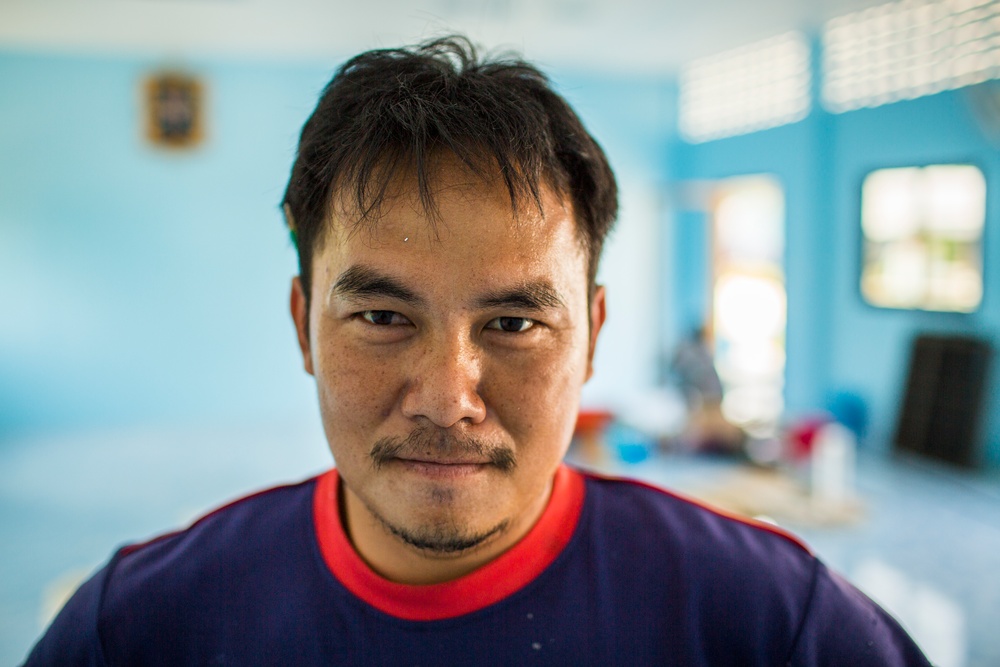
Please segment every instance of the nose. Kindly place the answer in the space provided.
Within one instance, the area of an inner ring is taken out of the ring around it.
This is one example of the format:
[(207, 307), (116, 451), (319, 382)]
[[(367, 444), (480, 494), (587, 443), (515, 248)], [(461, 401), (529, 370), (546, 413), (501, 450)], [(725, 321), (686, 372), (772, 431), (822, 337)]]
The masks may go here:
[(401, 406), (403, 414), (410, 419), (425, 418), (441, 428), (448, 428), (465, 420), (471, 424), (478, 424), (486, 418), (486, 405), (480, 394), (482, 375), (482, 359), (472, 342), (457, 335), (428, 340), (420, 349), (419, 357), (413, 365), (410, 380), (405, 388)]

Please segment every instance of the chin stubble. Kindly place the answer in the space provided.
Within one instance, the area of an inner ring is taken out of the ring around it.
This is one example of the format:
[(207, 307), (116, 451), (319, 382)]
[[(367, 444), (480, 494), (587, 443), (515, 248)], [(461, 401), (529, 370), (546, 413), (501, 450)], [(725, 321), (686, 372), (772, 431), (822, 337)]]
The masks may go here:
[[(458, 437), (438, 429), (422, 427), (414, 430), (405, 438), (382, 438), (373, 445), (370, 454), (373, 467), (377, 470), (383, 468), (389, 461), (399, 458), (417, 458), (421, 455), (434, 455), (458, 459), (470, 456), (476, 459), (485, 459), (489, 465), (504, 473), (511, 473), (517, 465), (513, 450), (507, 446), (490, 444), (478, 438)], [(456, 554), (471, 550), (506, 530), (509, 522), (505, 520), (487, 530), (477, 533), (470, 533), (454, 522), (441, 522), (411, 529), (393, 524), (369, 505), (368, 510), (382, 525), (387, 531), (415, 549), (440, 555)], [(443, 488), (432, 491), (435, 499), (443, 504), (451, 500), (451, 491)]]
[(509, 523), (505, 520), (487, 531), (474, 534), (465, 533), (458, 526), (451, 524), (440, 525), (411, 531), (405, 528), (392, 525), (375, 512), (376, 517), (389, 532), (407, 544), (419, 550), (441, 555), (456, 554), (468, 551), (484, 543), (494, 536), (503, 532)]

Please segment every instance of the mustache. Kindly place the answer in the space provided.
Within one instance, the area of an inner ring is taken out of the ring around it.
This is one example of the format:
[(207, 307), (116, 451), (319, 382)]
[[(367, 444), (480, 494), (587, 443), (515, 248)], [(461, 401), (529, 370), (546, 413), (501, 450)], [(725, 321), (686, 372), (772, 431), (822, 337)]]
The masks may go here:
[(418, 459), (422, 456), (431, 455), (445, 459), (467, 459), (486, 460), (487, 464), (497, 468), (503, 472), (509, 472), (516, 467), (516, 458), (512, 449), (506, 445), (491, 443), (479, 438), (455, 435), (442, 430), (429, 427), (418, 427), (404, 438), (388, 437), (380, 439), (372, 446), (370, 457), (375, 468), (379, 469), (393, 459), (399, 458)]

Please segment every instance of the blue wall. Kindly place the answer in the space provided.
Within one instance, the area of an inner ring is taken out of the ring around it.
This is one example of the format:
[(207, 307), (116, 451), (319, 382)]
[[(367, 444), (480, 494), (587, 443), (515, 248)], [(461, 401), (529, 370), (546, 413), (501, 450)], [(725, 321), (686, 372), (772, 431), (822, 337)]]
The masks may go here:
[[(854, 195), (833, 197), (830, 221), (835, 233), (834, 244), (838, 259), (832, 278), (833, 285), (831, 307), (836, 319), (831, 351), (832, 381), (835, 386), (858, 386), (868, 391), (877, 415), (894, 418), (905, 378), (910, 340), (919, 331), (978, 335), (991, 341), (995, 349), (1000, 347), (1000, 240), (1000, 150), (988, 143), (972, 117), (964, 92), (958, 91), (831, 117), (832, 135), (836, 138), (837, 150), (831, 188), (836, 192)], [(862, 301), (857, 285), (861, 245), (859, 197), (862, 179), (866, 173), (876, 168), (951, 162), (972, 162), (982, 169), (987, 180), (987, 220), (984, 235), (984, 297), (979, 310), (969, 315), (875, 309)], [(990, 398), (987, 404), (986, 453), (988, 461), (1000, 466), (1000, 382), (996, 381), (1000, 373), (994, 372)]]
[(0, 435), (27, 430), (115, 426), (136, 422), (217, 421), (221, 419), (281, 419), (315, 411), (312, 387), (301, 370), (286, 303), (295, 261), (278, 209), (299, 129), (331, 71), (327, 68), (190, 62), (185, 68), (205, 78), (208, 108), (207, 142), (188, 153), (153, 150), (142, 137), (138, 100), (143, 76), (163, 62), (134, 59), (78, 58), (0, 53)]
[[(996, 238), (1000, 217), (1000, 152), (986, 140), (966, 104), (964, 93), (957, 91), (834, 116), (816, 108), (803, 122), (749, 135), (693, 145), (677, 142), (674, 151), (674, 175), (680, 179), (717, 179), (740, 174), (769, 173), (779, 176), (785, 188), (787, 224), (786, 261), (788, 309), (786, 402), (792, 414), (820, 410), (831, 391), (852, 390), (868, 400), (873, 420), (869, 443), (878, 448), (889, 445), (900, 403), (911, 339), (924, 331), (974, 334), (1000, 344), (1000, 249)], [(984, 301), (976, 314), (962, 315), (879, 309), (864, 304), (859, 289), (861, 237), (860, 226), (860, 190), (863, 177), (874, 168), (951, 162), (973, 162), (982, 168), (988, 181), (987, 225), (984, 241)], [(1000, 384), (994, 381), (987, 406), (986, 459), (994, 465), (1000, 464)], [(677, 249), (679, 261), (690, 255), (680, 242)], [(702, 257), (698, 242), (687, 242)]]
[[(0, 433), (0, 437), (17, 431), (145, 423), (316, 418), (312, 384), (301, 371), (285, 303), (295, 261), (277, 210), (299, 129), (334, 65), (198, 61), (184, 67), (203, 77), (208, 91), (208, 140), (193, 152), (159, 152), (143, 141), (139, 113), (141, 76), (164, 63), (149, 59), (51, 56), (0, 51)], [(704, 314), (707, 268), (703, 215), (683, 209), (659, 211), (649, 192), (669, 194), (668, 183), (764, 172), (779, 176), (786, 190), (788, 317), (786, 402), (792, 415), (821, 409), (830, 390), (860, 391), (873, 408), (872, 444), (884, 447), (893, 428), (910, 340), (920, 330), (974, 333), (1000, 344), (1000, 248), (997, 244), (1000, 156), (976, 127), (960, 91), (839, 115), (816, 110), (802, 123), (693, 146), (676, 139), (676, 85), (667, 79), (563, 72), (554, 79), (607, 150), (621, 181), (624, 196), (623, 227), (609, 245), (611, 311), (620, 335), (611, 330), (599, 352), (608, 368), (647, 369)], [(861, 179), (871, 168), (969, 160), (983, 167), (990, 189), (985, 247), (985, 300), (977, 314), (953, 315), (873, 309), (862, 302), (857, 286), (860, 244), (858, 213)], [(1000, 391), (993, 382), (987, 438), (989, 460), (1000, 465)], [(640, 254), (652, 247), (661, 259), (651, 272)]]
[[(142, 136), (139, 100), (142, 77), (165, 63), (153, 59), (86, 57), (0, 52), (0, 440), (19, 432), (110, 428), (135, 424), (216, 424), (317, 419), (313, 384), (302, 370), (287, 307), (288, 285), (297, 268), (278, 209), (300, 128), (337, 63), (284, 65), (214, 60), (181, 63), (182, 68), (202, 77), (207, 91), (207, 142), (190, 152), (166, 152), (150, 147)], [(655, 77), (614, 77), (567, 71), (554, 78), (605, 147), (627, 193), (660, 187), (673, 123), (674, 87)], [(650, 367), (658, 332), (648, 312), (657, 301), (657, 281), (636, 278), (636, 258), (626, 258), (625, 271), (612, 276), (614, 322), (625, 341), (608, 339), (599, 350), (603, 367), (627, 370), (624, 380), (604, 372), (595, 382), (635, 384), (638, 369)], [(636, 245), (649, 248), (648, 272), (655, 272), (655, 222), (647, 211), (623, 211), (626, 246), (608, 249), (620, 255)], [(636, 345), (637, 331), (649, 340)]]

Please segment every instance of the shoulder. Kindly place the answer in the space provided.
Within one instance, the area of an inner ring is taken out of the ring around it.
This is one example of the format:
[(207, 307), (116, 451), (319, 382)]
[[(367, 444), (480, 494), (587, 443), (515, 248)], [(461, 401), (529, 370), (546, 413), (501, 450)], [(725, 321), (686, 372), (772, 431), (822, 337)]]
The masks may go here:
[(894, 618), (839, 575), (820, 564), (807, 613), (788, 664), (793, 665), (815, 665), (827, 660), (829, 656), (837, 656), (840, 664), (863, 665), (882, 665), (930, 666), (930, 662)]
[[(700, 637), (699, 655), (712, 657), (707, 664), (786, 664), (927, 665), (913, 641), (887, 613), (817, 559), (803, 542), (790, 533), (772, 525), (733, 515), (678, 494), (641, 482), (585, 474), (587, 489), (584, 528), (600, 553), (613, 554), (607, 577), (615, 578), (616, 584), (649, 597), (658, 586), (664, 592), (645, 609), (678, 609), (669, 626), (684, 630), (678, 635)], [(691, 650), (687, 640), (679, 638), (676, 651)]]
[(186, 528), (161, 535), (147, 541), (128, 545), (120, 549), (113, 561), (112, 584), (136, 570), (168, 558), (173, 566), (184, 564), (195, 567), (206, 560), (222, 557), (237, 558), (258, 555), (252, 547), (261, 547), (260, 541), (272, 541), (278, 536), (302, 526), (303, 521), (310, 526), (312, 495), (315, 477), (298, 483), (267, 488), (236, 499), (209, 512), (194, 521)]
[[(27, 664), (169, 663), (153, 656), (173, 655), (170, 651), (181, 648), (171, 639), (187, 626), (209, 628), (215, 623), (226, 621), (218, 610), (233, 610), (259, 590), (261, 596), (272, 594), (290, 568), (282, 564), (311, 555), (309, 546), (312, 533), (312, 494), (315, 478), (296, 484), (271, 488), (237, 499), (201, 517), (185, 529), (165, 534), (145, 542), (125, 546), (70, 599), (36, 646)], [(183, 663), (184, 656), (174, 655)]]
[(584, 554), (589, 576), (602, 599), (602, 607), (612, 607), (617, 617), (643, 620), (620, 630), (624, 635), (661, 648), (657, 655), (674, 656), (679, 664), (784, 664), (807, 612), (818, 561), (797, 539), (768, 525), (728, 515), (671, 492), (644, 483), (585, 474), (586, 497), (579, 527), (576, 554)]
[(652, 541), (676, 551), (714, 559), (730, 557), (741, 562), (755, 562), (754, 556), (770, 561), (778, 554), (811, 566), (815, 559), (808, 545), (791, 533), (771, 524), (727, 512), (694, 499), (641, 481), (583, 473), (587, 484), (587, 506), (591, 513), (591, 520), (603, 524), (606, 530), (616, 534), (628, 533), (648, 536), (644, 541)]
[(269, 488), (235, 500), (199, 518), (185, 529), (160, 536), (146, 542), (127, 546), (118, 551), (110, 563), (103, 610), (104, 614), (116, 612), (119, 605), (129, 606), (140, 597), (145, 607), (154, 600), (165, 607), (183, 602), (181, 592), (190, 591), (200, 594), (221, 589), (235, 577), (253, 570), (259, 576), (269, 572), (292, 552), (295, 544), (307, 544), (312, 534), (312, 493), (315, 478), (296, 484)]
[(772, 525), (732, 515), (672, 492), (641, 482), (586, 474), (586, 496), (581, 528), (611, 572), (629, 572), (648, 581), (660, 581), (671, 596), (681, 595), (697, 602), (693, 608), (715, 614), (720, 609), (730, 610), (736, 618), (745, 613), (750, 617), (771, 614), (771, 622), (776, 624), (780, 616), (782, 626), (790, 633), (807, 608), (818, 562), (809, 549), (791, 534)]

